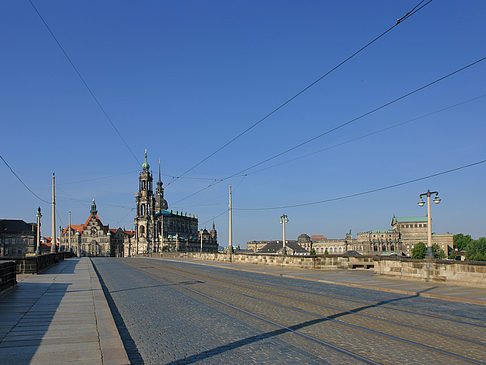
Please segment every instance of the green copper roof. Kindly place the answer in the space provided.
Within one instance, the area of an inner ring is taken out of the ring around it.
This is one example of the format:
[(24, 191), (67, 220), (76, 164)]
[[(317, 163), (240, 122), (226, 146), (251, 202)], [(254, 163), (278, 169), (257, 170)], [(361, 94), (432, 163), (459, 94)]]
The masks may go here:
[(150, 167), (150, 166), (147, 161), (147, 150), (145, 150), (145, 160), (143, 164), (142, 163), (142, 167), (144, 170), (148, 170)]
[(427, 222), (427, 217), (425, 216), (416, 216), (414, 217), (394, 217), (394, 221), (398, 223), (403, 223), (420, 222)]

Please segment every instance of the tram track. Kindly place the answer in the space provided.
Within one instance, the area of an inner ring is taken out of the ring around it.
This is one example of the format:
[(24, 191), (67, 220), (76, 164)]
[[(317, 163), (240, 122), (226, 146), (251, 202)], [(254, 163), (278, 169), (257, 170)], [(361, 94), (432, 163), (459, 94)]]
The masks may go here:
[[(262, 294), (256, 295), (248, 293), (249, 289), (258, 292), (256, 288), (250, 288), (240, 283), (226, 283), (221, 286), (222, 277), (215, 277), (199, 270), (196, 274), (171, 265), (163, 265), (164, 275), (171, 274), (187, 279), (203, 281), (200, 286), (209, 286), (230, 292), (230, 295), (218, 293), (218, 297), (206, 289), (201, 288), (195, 289), (194, 285), (190, 288), (180, 283), (180, 286), (194, 294), (201, 296), (245, 313), (278, 326), (283, 329), (295, 330), (293, 326), (280, 323), (263, 314), (259, 314), (249, 308), (244, 308), (234, 303), (236, 296), (242, 296), (275, 307), (317, 319), (323, 322), (329, 322), (355, 330), (363, 331), (376, 336), (418, 347), (425, 351), (438, 353), (450, 359), (461, 360), (472, 363), (484, 363), (483, 358), (477, 355), (475, 358), (432, 346), (353, 323), (346, 322), (336, 318), (344, 316), (359, 316), (370, 320), (385, 321), (391, 324), (427, 332), (432, 335), (447, 337), (450, 340), (467, 342), (469, 347), (476, 346), (480, 348), (476, 353), (484, 353), (484, 343), (470, 339), (463, 338), (405, 324), (363, 314), (340, 308), (330, 306), (326, 309), (341, 311), (339, 315), (335, 314), (327, 315), (304, 309), (305, 305), (323, 307), (322, 303), (314, 303), (290, 296), (280, 295), (259, 289)], [(166, 277), (162, 277), (160, 269), (154, 266), (150, 267), (137, 268), (136, 263), (124, 263), (142, 272), (157, 280), (171, 281)], [(296, 330), (295, 334), (302, 336), (309, 336), (315, 341), (319, 341), (352, 354), (357, 353), (324, 340), (316, 335)], [(269, 299), (271, 295), (293, 301), (301, 301), (300, 307), (293, 305), (284, 305), (273, 298)], [(368, 361), (375, 363), (377, 359), (362, 358)], [(258, 283), (262, 285), (267, 283)]]

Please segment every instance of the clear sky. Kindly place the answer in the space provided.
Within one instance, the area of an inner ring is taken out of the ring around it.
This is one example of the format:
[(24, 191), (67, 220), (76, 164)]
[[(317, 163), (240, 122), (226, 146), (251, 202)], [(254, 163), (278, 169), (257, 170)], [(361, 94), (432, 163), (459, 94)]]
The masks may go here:
[[(224, 178), (486, 56), (486, 1), (437, 1), (431, 3), (278, 112), (182, 178), (169, 185), (170, 178), (185, 171), (395, 23), (419, 1), (173, 1), (33, 1), (140, 162), (146, 147), (155, 176), (160, 157), (166, 198), (171, 209), (197, 214), (201, 225), (209, 227), (214, 216), (221, 246), (227, 245), (228, 217), (228, 183), (232, 183), (234, 208), (257, 208), (297, 204), (328, 199), (394, 184), (486, 159), (486, 96), (358, 140), (364, 135), (486, 94), (486, 61), (248, 172), (248, 176), (236, 176), (186, 199), (188, 195), (210, 184), (212, 179)], [(0, 1), (0, 87), (1, 155), (34, 192), (49, 202), (52, 172), (56, 171), (58, 224), (67, 225), (68, 211), (72, 211), (72, 224), (81, 224), (88, 218), (91, 199), (95, 198), (102, 223), (132, 229), (139, 165), (100, 110), (27, 0)], [(287, 237), (294, 240), (301, 232), (341, 239), (350, 228), (354, 232), (389, 228), (391, 217), (425, 215), (427, 209), (417, 206), (418, 193), (437, 189), (443, 201), (432, 209), (433, 231), (485, 235), (485, 191), (486, 163), (438, 177), (358, 197), (303, 207), (257, 211), (235, 210), (233, 216), (234, 244), (244, 246), (248, 240), (281, 239), (280, 214), (288, 214)], [(50, 235), (50, 206), (30, 194), (2, 163), (0, 167), (0, 217), (33, 221), (38, 204), (43, 208), (43, 234)], [(292, 159), (319, 150), (325, 150), (297, 160)]]

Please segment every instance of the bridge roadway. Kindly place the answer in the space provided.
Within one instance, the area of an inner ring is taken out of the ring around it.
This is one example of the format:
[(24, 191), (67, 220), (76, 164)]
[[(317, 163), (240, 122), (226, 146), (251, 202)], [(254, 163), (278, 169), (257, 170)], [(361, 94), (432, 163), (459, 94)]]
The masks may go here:
[(137, 364), (160, 364), (221, 363), (242, 364), (257, 363), (280, 364), (356, 364), (363, 363), (396, 364), (480, 364), (486, 362), (486, 306), (394, 293), (262, 274), (171, 260), (143, 258), (93, 258), (93, 262), (131, 362)]

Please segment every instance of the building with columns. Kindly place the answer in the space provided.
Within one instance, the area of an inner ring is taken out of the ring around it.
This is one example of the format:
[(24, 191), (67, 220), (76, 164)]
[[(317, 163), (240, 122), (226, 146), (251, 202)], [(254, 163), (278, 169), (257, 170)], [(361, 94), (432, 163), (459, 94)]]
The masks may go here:
[[(391, 229), (383, 230), (373, 230), (357, 233), (357, 238), (352, 238), (351, 231), (347, 232), (344, 238), (333, 239), (329, 239), (322, 235), (309, 236), (306, 234), (302, 234), (298, 237), (297, 242), (300, 246), (309, 252), (313, 248), (317, 254), (343, 254), (350, 251), (354, 251), (364, 255), (389, 255), (410, 256), (413, 248), (419, 242), (427, 243), (427, 217), (397, 217), (393, 216), (391, 223)], [(450, 233), (440, 234), (432, 233), (432, 243), (437, 245), (443, 250), (446, 255), (453, 246), (453, 235)], [(247, 243), (247, 248), (257, 253), (261, 252), (267, 241), (252, 241)]]
[(194, 215), (168, 209), (168, 204), (164, 197), (164, 190), (160, 172), (160, 160), (157, 184), (154, 195), (153, 188), (153, 176), (147, 160), (147, 153), (145, 150), (145, 159), (139, 174), (138, 191), (135, 195), (136, 205), (136, 216), (134, 220), (135, 232), (133, 254), (142, 254), (165, 251), (179, 251), (186, 252), (190, 251), (217, 252), (218, 247), (216, 230), (214, 224), (210, 231), (204, 230), (200, 232), (198, 228), (198, 218)]

